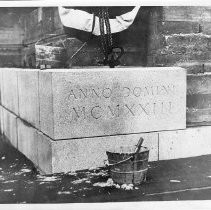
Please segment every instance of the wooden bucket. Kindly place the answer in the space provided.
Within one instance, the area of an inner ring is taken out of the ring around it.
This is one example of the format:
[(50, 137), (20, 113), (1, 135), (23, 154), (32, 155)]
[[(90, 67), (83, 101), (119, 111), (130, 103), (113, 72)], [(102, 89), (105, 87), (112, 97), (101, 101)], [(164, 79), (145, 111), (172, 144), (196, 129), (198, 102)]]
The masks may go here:
[(115, 183), (120, 184), (132, 184), (136, 185), (140, 184), (144, 181), (146, 180), (146, 176), (148, 169), (148, 167), (149, 149), (145, 147), (141, 147), (140, 151), (137, 153), (134, 152), (134, 148), (132, 147), (120, 147), (119, 152), (118, 150), (112, 151), (107, 151), (106, 153), (108, 157), (109, 167), (109, 172), (111, 177)]

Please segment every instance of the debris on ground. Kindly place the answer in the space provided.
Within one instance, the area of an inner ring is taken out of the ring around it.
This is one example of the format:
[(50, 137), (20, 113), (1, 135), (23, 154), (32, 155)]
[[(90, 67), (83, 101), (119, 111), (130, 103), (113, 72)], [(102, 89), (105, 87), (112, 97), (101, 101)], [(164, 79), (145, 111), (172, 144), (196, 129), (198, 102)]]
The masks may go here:
[(57, 181), (61, 178), (55, 176), (47, 177), (49, 176), (44, 177), (46, 176), (37, 176), (39, 180), (43, 182), (48, 182)]
[(72, 176), (76, 176), (78, 174), (74, 171), (71, 171), (65, 174)]
[(104, 187), (116, 187), (117, 189), (121, 189), (120, 188), (124, 190), (128, 190), (139, 189), (138, 187), (134, 187), (134, 185), (132, 184), (123, 184), (121, 185), (114, 183), (112, 179), (110, 178), (106, 181), (108, 182), (98, 182), (93, 184), (93, 186)]
[(31, 169), (24, 168), (20, 170), (22, 171), (20, 172), (27, 173), (31, 172)]
[(121, 184), (121, 189), (128, 190), (133, 190), (134, 189), (134, 185), (132, 184), (123, 184), (122, 186)]
[(71, 194), (71, 192), (69, 191), (60, 191), (56, 194), (62, 195), (63, 194)]
[(12, 189), (5, 189), (4, 192), (12, 192), (14, 190)]
[(81, 178), (83, 179), (79, 179), (72, 182), (74, 184), (79, 184), (88, 180), (88, 178)]
[(178, 180), (170, 180), (170, 182), (176, 183), (180, 183), (182, 181)]

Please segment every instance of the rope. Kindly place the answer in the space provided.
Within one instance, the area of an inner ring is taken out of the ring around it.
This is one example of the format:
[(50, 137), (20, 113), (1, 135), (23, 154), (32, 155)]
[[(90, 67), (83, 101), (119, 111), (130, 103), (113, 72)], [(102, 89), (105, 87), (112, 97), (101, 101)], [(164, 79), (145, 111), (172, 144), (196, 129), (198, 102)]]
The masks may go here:
[[(110, 24), (109, 19), (109, 8), (107, 7), (100, 7), (98, 11), (99, 21), (100, 33), (100, 37), (101, 49), (104, 55), (104, 59), (103, 64), (106, 65), (108, 64), (111, 68), (114, 68), (115, 66), (120, 64), (119, 60), (122, 55), (123, 55), (124, 51), (125, 50), (121, 47), (114, 47)], [(121, 51), (118, 57), (115, 59), (114, 53), (114, 49), (120, 49)], [(105, 30), (106, 28), (106, 32), (105, 34)], [(105, 25), (105, 29), (104, 27)]]

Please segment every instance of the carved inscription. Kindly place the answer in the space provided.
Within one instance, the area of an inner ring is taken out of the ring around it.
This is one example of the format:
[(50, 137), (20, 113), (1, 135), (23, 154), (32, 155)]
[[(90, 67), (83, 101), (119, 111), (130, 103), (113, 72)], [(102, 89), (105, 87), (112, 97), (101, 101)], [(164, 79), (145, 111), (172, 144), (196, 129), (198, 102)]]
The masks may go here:
[[(71, 120), (74, 121), (89, 119), (100, 120), (107, 119), (111, 119), (125, 117), (137, 117), (150, 119), (152, 117), (166, 115), (170, 115), (173, 111), (173, 103), (170, 96), (174, 96), (176, 93), (176, 89), (174, 85), (170, 84), (169, 85), (153, 86), (149, 86), (137, 87), (139, 86), (129, 87), (125, 86), (121, 87), (117, 85), (116, 87), (97, 87), (81, 88), (83, 87), (75, 88), (71, 88), (66, 98), (70, 103), (72, 102), (79, 105), (70, 106)], [(90, 101), (89, 105), (83, 105), (86, 101)], [(128, 102), (123, 102), (126, 100)]]
[(69, 93), (67, 97), (70, 100), (78, 100), (94, 98), (110, 98), (115, 96), (120, 97), (134, 97), (139, 98), (137, 97), (156, 96), (160, 96), (164, 95), (175, 94), (175, 86), (173, 85), (164, 85), (160, 86), (152, 86), (140, 87), (136, 86), (132, 87), (118, 87), (118, 86), (114, 88), (108, 87), (101, 88), (97, 87), (83, 88), (75, 88), (73, 89), (71, 88)]

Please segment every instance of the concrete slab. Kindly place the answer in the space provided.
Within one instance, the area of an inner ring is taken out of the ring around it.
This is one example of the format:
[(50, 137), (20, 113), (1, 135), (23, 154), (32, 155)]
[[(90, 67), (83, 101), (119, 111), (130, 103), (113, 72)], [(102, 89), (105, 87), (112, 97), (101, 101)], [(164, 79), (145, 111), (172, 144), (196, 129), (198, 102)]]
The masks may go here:
[(3, 133), (14, 147), (17, 148), (17, 117), (13, 114), (4, 108), (2, 108), (3, 118)]
[(37, 138), (38, 140), (37, 130), (32, 127), (28, 124), (19, 119), (17, 119), (17, 123), (18, 141), (18, 150), (22, 153), (36, 165), (38, 164), (37, 149)]
[(105, 166), (104, 162), (107, 158), (106, 151), (115, 147), (126, 146), (132, 146), (136, 145), (138, 141), (141, 136), (145, 139), (143, 146), (147, 146), (150, 150), (150, 154), (149, 161), (154, 161), (158, 160), (158, 133), (152, 133), (138, 134), (107, 137), (90, 138), (55, 141), (52, 140), (48, 137), (39, 132), (38, 145), (38, 165), (40, 169), (44, 172), (48, 174), (60, 172), (66, 172), (101, 167)]
[(205, 126), (203, 127), (197, 127), (189, 128), (185, 130), (171, 131), (167, 131), (159, 133), (159, 160), (171, 159), (182, 158), (197, 156), (203, 155), (210, 154), (211, 148), (211, 143), (210, 139), (211, 133), (211, 127), (209, 126)]
[(39, 76), (40, 104), (40, 115), (41, 131), (56, 140), (61, 139), (68, 139), (72, 138), (104, 136), (109, 135), (127, 134), (154, 131), (182, 129), (186, 127), (186, 71), (181, 68), (174, 68), (169, 67), (165, 68), (117, 68), (112, 70), (107, 68), (87, 69), (57, 70), (42, 71)]
[(40, 70), (35, 70), (23, 69), (19, 71), (18, 72), (18, 85), (19, 105), (19, 117), (25, 120), (34, 126), (39, 129), (39, 105), (38, 86), (38, 71)]
[(2, 68), (2, 105), (4, 106), (12, 112), (18, 115), (19, 111), (18, 100), (18, 86), (17, 73), (18, 69), (8, 68)]

